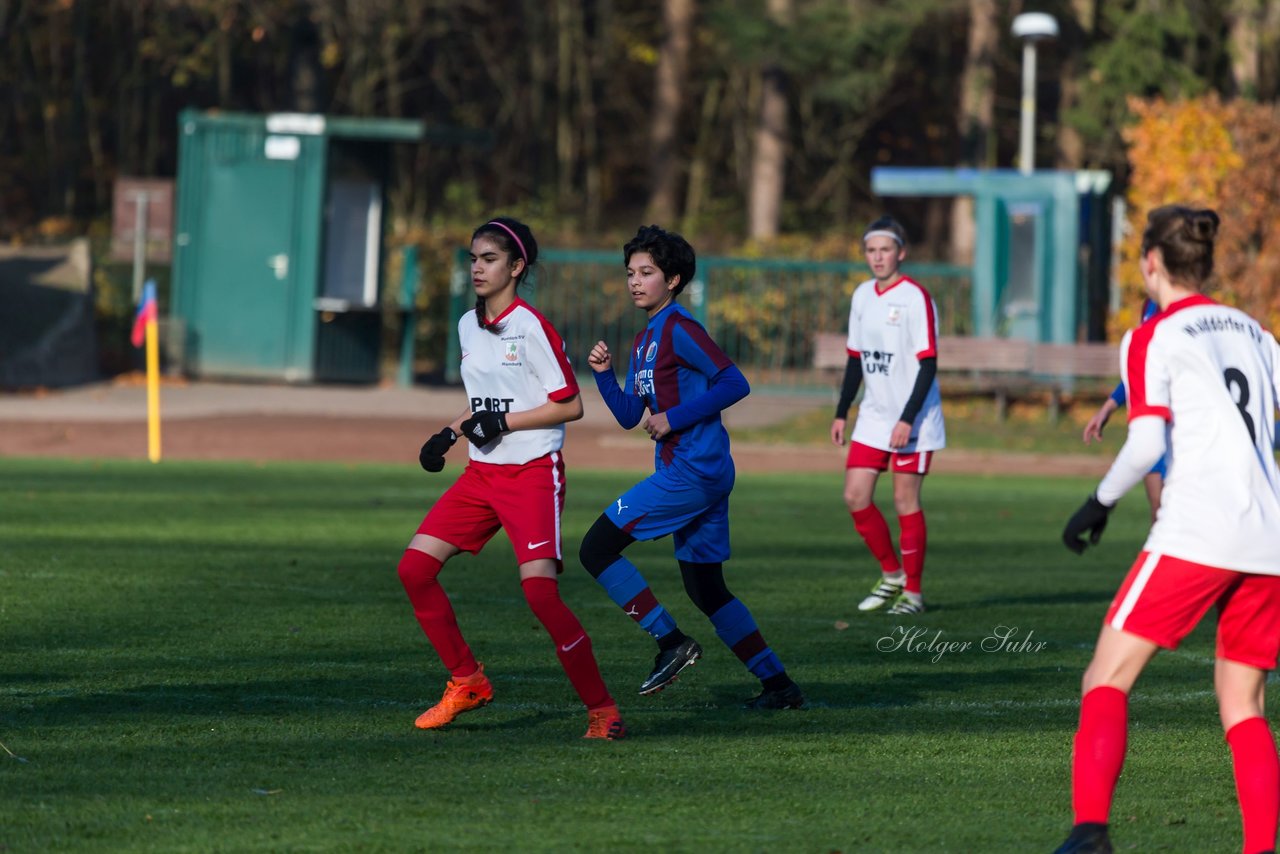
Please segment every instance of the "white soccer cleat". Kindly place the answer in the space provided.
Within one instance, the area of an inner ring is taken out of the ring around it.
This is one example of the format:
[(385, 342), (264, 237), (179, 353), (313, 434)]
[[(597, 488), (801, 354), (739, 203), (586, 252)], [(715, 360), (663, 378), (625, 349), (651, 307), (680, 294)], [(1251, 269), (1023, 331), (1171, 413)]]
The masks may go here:
[(871, 593), (859, 603), (858, 610), (863, 612), (877, 610), (892, 602), (900, 596), (904, 587), (904, 582), (894, 582), (882, 578), (873, 587)]
[(904, 593), (897, 598), (892, 606), (887, 613), (895, 615), (914, 615), (923, 613), (925, 609), (922, 597), (915, 598), (910, 594)]

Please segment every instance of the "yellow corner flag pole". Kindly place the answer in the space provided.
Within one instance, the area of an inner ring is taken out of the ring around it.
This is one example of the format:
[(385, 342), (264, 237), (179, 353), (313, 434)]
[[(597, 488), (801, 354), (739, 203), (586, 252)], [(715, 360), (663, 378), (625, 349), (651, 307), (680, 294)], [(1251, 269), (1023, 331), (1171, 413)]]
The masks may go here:
[(159, 357), (158, 324), (153, 314), (146, 321), (146, 359), (147, 381), (148, 431), (148, 458), (153, 463), (160, 462), (161, 456), (159, 394)]
[(158, 308), (154, 281), (148, 280), (145, 284), (131, 336), (131, 343), (136, 347), (145, 345), (147, 384), (148, 431), (148, 458), (153, 464), (161, 460), (159, 397), (159, 379)]

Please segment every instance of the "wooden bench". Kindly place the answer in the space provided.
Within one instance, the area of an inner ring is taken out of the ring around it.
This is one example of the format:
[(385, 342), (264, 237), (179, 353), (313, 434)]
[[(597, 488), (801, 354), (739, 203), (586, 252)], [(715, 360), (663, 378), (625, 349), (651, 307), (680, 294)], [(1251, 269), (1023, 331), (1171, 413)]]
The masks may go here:
[[(1001, 419), (1006, 415), (1010, 399), (1035, 392), (1048, 392), (1051, 417), (1057, 418), (1063, 398), (1086, 390), (1092, 393), (1105, 387), (1108, 392), (1119, 375), (1118, 346), (1103, 343), (1048, 344), (1008, 338), (977, 338), (966, 336), (941, 336), (938, 341), (939, 382), (945, 393), (994, 394)], [(840, 333), (816, 333), (813, 342), (813, 365), (818, 370), (841, 372), (847, 362), (846, 337)]]
[(1031, 367), (1032, 380), (1049, 389), (1051, 418), (1056, 419), (1063, 398), (1083, 393), (1098, 396), (1108, 394), (1119, 380), (1119, 349), (1117, 345), (1098, 342), (1068, 344), (1038, 343), (1033, 349)]

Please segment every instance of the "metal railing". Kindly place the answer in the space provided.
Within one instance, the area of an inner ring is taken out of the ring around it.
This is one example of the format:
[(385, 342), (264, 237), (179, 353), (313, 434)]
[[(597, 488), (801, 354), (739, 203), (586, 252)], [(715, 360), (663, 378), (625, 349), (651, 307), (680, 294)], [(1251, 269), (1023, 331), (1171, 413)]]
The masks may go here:
[[(838, 378), (813, 364), (816, 335), (846, 330), (850, 297), (855, 286), (869, 277), (865, 263), (712, 257), (699, 259), (697, 275), (679, 299), (705, 326), (712, 337), (752, 382), (753, 390), (792, 393), (829, 393)], [(626, 353), (646, 319), (627, 296), (625, 275), (619, 251), (544, 250), (521, 296), (538, 307), (563, 336), (571, 362), (582, 373), (587, 353), (595, 342), (603, 339), (614, 353)], [(931, 292), (938, 306), (939, 321), (943, 335), (965, 335), (971, 327), (970, 267), (936, 263), (904, 264), (904, 271)], [(450, 337), (445, 376), (449, 382), (458, 382), (457, 320), (474, 305), (467, 252), (457, 252), (452, 280)], [(614, 368), (620, 373), (626, 369), (624, 360)]]

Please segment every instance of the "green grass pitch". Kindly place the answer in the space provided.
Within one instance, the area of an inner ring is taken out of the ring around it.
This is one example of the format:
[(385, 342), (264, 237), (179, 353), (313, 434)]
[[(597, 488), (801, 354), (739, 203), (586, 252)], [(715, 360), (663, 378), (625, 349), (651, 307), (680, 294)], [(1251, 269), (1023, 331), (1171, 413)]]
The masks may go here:
[[(629, 474), (570, 471), (562, 594), (584, 623), (633, 735), (621, 743), (583, 741), (586, 718), (520, 592), (509, 545), (501, 534), (479, 558), (458, 557), (442, 576), (467, 637), (495, 683), (496, 701), (440, 732), (416, 732), (412, 718), (440, 696), (446, 676), (415, 623), (396, 575), (396, 562), (426, 508), (458, 471), (432, 477), (407, 467), (35, 461), (0, 462), (0, 851), (552, 851), (900, 852), (1048, 851), (1061, 841), (1070, 823), (1069, 757), (1081, 675), (1105, 607), (1142, 541), (1147, 509), (1137, 490), (1123, 501), (1100, 547), (1079, 558), (1061, 548), (1060, 526), (1092, 487), (1084, 480), (931, 476), (924, 489), (929, 528), (926, 615), (905, 620), (855, 612), (876, 571), (841, 504), (839, 475), (741, 476), (731, 504), (735, 555), (725, 574), (812, 703), (804, 712), (746, 713), (738, 705), (758, 687), (685, 597), (667, 540), (629, 551), (685, 630), (701, 640), (707, 654), (673, 688), (648, 699), (634, 693), (651, 665), (654, 647), (576, 564), (576, 544), (602, 508), (635, 479)], [(1117, 794), (1112, 832), (1119, 851), (1238, 851), (1240, 834), (1229, 762), (1211, 694), (1211, 619), (1176, 652), (1159, 655), (1133, 693), (1129, 757)]]

